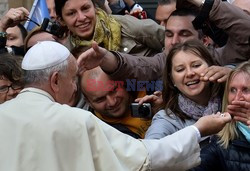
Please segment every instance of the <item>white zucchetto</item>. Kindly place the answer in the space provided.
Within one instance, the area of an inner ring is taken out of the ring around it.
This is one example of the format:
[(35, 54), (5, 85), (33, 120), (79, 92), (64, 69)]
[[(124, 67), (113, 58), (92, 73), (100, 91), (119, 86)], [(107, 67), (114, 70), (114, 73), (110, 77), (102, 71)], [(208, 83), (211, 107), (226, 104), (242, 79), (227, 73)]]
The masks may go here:
[(42, 41), (40, 42), (39, 42), (29, 49), (27, 53), (25, 55), (22, 62), (22, 69), (27, 70), (36, 70), (45, 69), (59, 64), (65, 60), (70, 56), (70, 52), (66, 47), (59, 43), (52, 41)]

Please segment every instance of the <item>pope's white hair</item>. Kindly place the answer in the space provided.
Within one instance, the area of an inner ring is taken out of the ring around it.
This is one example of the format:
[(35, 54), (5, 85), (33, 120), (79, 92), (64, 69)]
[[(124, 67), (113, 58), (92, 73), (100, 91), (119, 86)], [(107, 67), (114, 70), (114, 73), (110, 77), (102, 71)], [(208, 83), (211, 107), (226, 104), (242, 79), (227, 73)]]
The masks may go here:
[(59, 64), (58, 64), (55, 66), (50, 67), (45, 69), (37, 70), (26, 70), (24, 73), (24, 77), (25, 85), (40, 85), (47, 84), (51, 76), (54, 72), (59, 72), (60, 74), (64, 74), (66, 75), (67, 70), (70, 58), (67, 58), (67, 60), (65, 60)]

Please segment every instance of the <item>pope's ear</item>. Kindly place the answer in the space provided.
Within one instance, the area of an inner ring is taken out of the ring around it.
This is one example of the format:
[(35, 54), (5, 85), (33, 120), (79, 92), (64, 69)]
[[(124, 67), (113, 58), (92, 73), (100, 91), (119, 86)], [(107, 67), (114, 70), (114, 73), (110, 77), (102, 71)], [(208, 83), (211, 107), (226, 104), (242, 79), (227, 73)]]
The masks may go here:
[(58, 85), (59, 79), (59, 73), (57, 72), (55, 72), (51, 75), (50, 80), (50, 84), (51, 88), (54, 92), (58, 92), (59, 90), (59, 83)]

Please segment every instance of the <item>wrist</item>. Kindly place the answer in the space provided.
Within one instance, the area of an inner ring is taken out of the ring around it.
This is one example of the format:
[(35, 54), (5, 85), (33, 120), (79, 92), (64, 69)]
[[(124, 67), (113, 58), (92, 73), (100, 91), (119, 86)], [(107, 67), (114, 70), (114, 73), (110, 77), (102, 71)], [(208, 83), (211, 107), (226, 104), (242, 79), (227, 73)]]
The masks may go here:
[(6, 32), (7, 29), (1, 21), (0, 19), (0, 32)]
[(198, 142), (200, 142), (201, 138), (201, 134), (199, 130), (195, 125), (191, 125), (191, 127), (193, 127), (195, 131), (197, 136)]
[(108, 73), (108, 74), (112, 73), (116, 70), (119, 65), (119, 61), (115, 55), (111, 52), (107, 51), (107, 52), (104, 56), (100, 64), (100, 66), (104, 72)]

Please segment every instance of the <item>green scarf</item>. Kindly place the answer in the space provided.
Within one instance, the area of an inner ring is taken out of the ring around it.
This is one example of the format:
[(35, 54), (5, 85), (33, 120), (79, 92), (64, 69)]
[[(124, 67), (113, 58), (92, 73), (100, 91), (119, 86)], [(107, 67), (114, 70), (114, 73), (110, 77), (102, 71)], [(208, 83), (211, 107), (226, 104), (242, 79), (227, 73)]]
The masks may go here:
[(74, 47), (83, 46), (87, 46), (87, 47), (91, 46), (92, 42), (95, 41), (99, 44), (98, 45), (104, 46), (107, 50), (112, 50), (116, 51), (120, 50), (121, 38), (121, 25), (111, 16), (107, 14), (102, 10), (98, 8), (97, 7), (96, 14), (96, 23), (94, 33), (92, 40), (90, 40), (88, 41), (83, 39), (78, 36), (71, 36), (71, 41)]

